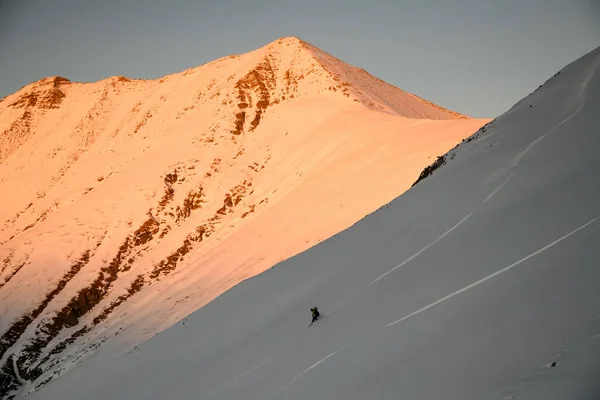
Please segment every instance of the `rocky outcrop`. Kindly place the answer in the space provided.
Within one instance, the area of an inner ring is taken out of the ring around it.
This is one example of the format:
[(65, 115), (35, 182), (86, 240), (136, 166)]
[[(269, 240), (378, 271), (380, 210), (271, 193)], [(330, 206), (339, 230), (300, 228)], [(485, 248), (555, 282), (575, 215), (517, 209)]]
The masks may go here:
[(9, 127), (0, 136), (0, 162), (4, 161), (9, 156), (25, 142), (30, 137), (31, 133), (32, 114), (29, 110), (25, 109), (20, 116), (13, 121)]
[(129, 235), (120, 247), (117, 253), (109, 265), (102, 268), (97, 278), (87, 287), (83, 289), (56, 315), (51, 323), (47, 326), (47, 330), (51, 332), (57, 332), (66, 327), (72, 327), (78, 324), (80, 318), (94, 308), (108, 293), (113, 283), (117, 280), (120, 273), (130, 269), (135, 259), (134, 249), (144, 245), (151, 241), (158, 232), (158, 224), (153, 218), (149, 218), (131, 235)]
[(414, 186), (422, 180), (433, 174), (433, 172), (443, 165), (445, 163), (446, 159), (446, 155), (442, 155), (437, 157), (436, 161), (435, 161), (430, 165), (424, 168), (424, 169), (420, 174), (418, 178), (413, 184), (412, 186)]
[[(38, 376), (42, 372), (38, 370), (34, 371), (27, 368), (36, 359), (52, 337), (56, 334), (56, 332), (40, 329), (37, 337), (21, 350), (16, 360), (14, 355), (9, 356), (4, 364), (1, 368), (0, 377), (0, 388), (2, 392), (8, 393), (18, 387), (21, 381), (17, 378), (16, 374), (27, 379)], [(45, 310), (48, 305), (81, 270), (89, 261), (91, 256), (91, 251), (86, 251), (71, 267), (67, 273), (61, 278), (56, 286), (33, 311), (23, 316), (11, 325), (7, 331), (0, 338), (0, 358), (2, 358), (9, 348), (13, 346), (34, 320)]]
[(467, 138), (463, 139), (462, 142), (457, 145), (445, 154), (437, 157), (436, 161), (431, 164), (423, 169), (418, 178), (412, 185), (411, 187), (415, 185), (424, 179), (432, 175), (434, 171), (435, 171), (442, 166), (447, 163), (448, 160), (454, 159), (457, 150), (461, 144), (470, 142), (479, 138), (486, 133), (490, 126), (494, 125), (495, 119), (483, 125), (477, 132)]
[[(6, 275), (3, 282), (0, 282), (0, 288), (1, 288), (9, 282), (26, 264), (27, 263), (23, 262), (13, 267), (11, 272)], [(5, 267), (7, 267), (11, 263), (9, 262), (5, 262)]]
[[(156, 280), (162, 275), (167, 275), (174, 271), (184, 256), (194, 249), (194, 245), (201, 242), (213, 233), (218, 222), (222, 216), (232, 212), (237, 205), (243, 200), (244, 196), (252, 185), (251, 181), (245, 180), (242, 183), (237, 185), (225, 194), (222, 207), (217, 210), (215, 214), (204, 223), (195, 228), (194, 232), (187, 236), (179, 247), (167, 257), (155, 265), (148, 277), (152, 280)], [(250, 212), (255, 210), (253, 205)]]
[(8, 106), (15, 108), (28, 108), (53, 109), (59, 107), (65, 95), (60, 89), (60, 85), (64, 85), (72, 83), (68, 79), (56, 76), (45, 78), (28, 86), (22, 90), (23, 93), (13, 102)]
[(250, 132), (256, 129), (260, 122), (262, 115), (270, 104), (271, 96), (271, 91), (275, 89), (276, 85), (275, 80), (275, 72), (269, 59), (265, 59), (236, 83), (234, 88), (237, 92), (237, 96), (239, 112), (235, 113), (235, 128), (231, 131), (235, 135), (240, 135), (244, 130), (246, 121), (250, 121), (248, 131)]
[(17, 390), (21, 386), (21, 382), (14, 367), (14, 356), (10, 355), (7, 359), (5, 363), (0, 367), (0, 391), (3, 395), (5, 400), (12, 400), (16, 396), (9, 394), (12, 392)]
[(17, 93), (17, 98), (8, 104), (8, 109), (20, 110), (20, 115), (13, 116), (13, 121), (8, 128), (3, 131), (0, 135), (0, 163), (4, 160), (26, 142), (33, 133), (32, 128), (33, 122), (38, 116), (43, 118), (43, 113), (50, 110), (59, 108), (66, 95), (60, 89), (61, 85), (66, 85), (71, 83), (68, 79), (54, 76), (43, 79), (26, 86)]
[(73, 277), (88, 263), (91, 255), (90, 251), (86, 251), (77, 262), (73, 264), (67, 273), (61, 278), (56, 286), (51, 292), (46, 295), (44, 300), (31, 312), (23, 316), (17, 321), (11, 325), (9, 329), (0, 337), (0, 359), (10, 347), (15, 344), (19, 338), (32, 321), (36, 319), (45, 309), (50, 302), (56, 297)]

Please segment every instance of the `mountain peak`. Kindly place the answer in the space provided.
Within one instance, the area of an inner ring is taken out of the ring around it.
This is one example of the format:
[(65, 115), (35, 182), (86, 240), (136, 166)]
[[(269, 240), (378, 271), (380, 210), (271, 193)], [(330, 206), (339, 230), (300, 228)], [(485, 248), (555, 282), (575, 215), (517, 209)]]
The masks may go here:
[[(236, 72), (226, 80), (238, 79), (234, 86), (247, 86), (249, 82), (262, 87), (261, 91), (263, 98), (267, 93), (264, 89), (268, 88), (268, 103), (262, 103), (269, 106), (301, 97), (305, 98), (318, 95), (340, 97), (347, 103), (358, 103), (369, 109), (394, 114), (413, 119), (469, 119), (469, 117), (446, 109), (387, 83), (364, 70), (346, 63), (313, 45), (292, 36), (277, 39), (253, 51), (240, 55), (224, 57), (193, 70), (198, 73), (206, 74), (210, 68), (219, 68), (225, 75), (230, 68)], [(227, 83), (223, 82), (218, 91), (228, 90)]]
[(42, 109), (57, 108), (61, 102), (64, 94), (60, 89), (61, 85), (71, 84), (71, 80), (58, 76), (50, 76), (31, 83), (25, 86), (14, 94), (3, 99), (6, 100), (10, 98), (10, 102), (9, 106), (16, 108), (37, 107)]
[(274, 46), (299, 46), (301, 47), (307, 45), (307, 43), (297, 37), (291, 36), (285, 36), (277, 39), (268, 44), (267, 47)]
[(311, 80), (311, 85), (317, 84), (320, 93), (330, 91), (336, 92), (346, 97), (351, 101), (357, 102), (370, 109), (397, 114), (408, 118), (427, 119), (471, 119), (468, 116), (446, 109), (416, 95), (405, 91), (374, 76), (365, 70), (349, 64), (311, 44), (292, 36), (279, 38), (260, 48), (247, 54), (260, 55), (261, 61), (268, 60), (270, 64), (275, 64), (288, 75), (295, 75), (303, 79), (308, 76), (320, 78)]

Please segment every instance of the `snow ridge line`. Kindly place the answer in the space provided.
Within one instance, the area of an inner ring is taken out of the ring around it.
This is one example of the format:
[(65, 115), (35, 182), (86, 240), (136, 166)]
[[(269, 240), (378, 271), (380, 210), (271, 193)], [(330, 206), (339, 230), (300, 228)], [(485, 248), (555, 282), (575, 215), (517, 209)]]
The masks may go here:
[(403, 317), (381, 327), (359, 338), (336, 350), (307, 368), (296, 376), (291, 382), (279, 388), (276, 392), (286, 389), (301, 378), (305, 374), (336, 354), (369, 337), (421, 313), (430, 309), (443, 302), (459, 295), (501, 274), (510, 270), (531, 258), (541, 253), (594, 223), (600, 219), (600, 215), (586, 223), (557, 239), (545, 246), (496, 272), (491, 274), (456, 291), (442, 298)]

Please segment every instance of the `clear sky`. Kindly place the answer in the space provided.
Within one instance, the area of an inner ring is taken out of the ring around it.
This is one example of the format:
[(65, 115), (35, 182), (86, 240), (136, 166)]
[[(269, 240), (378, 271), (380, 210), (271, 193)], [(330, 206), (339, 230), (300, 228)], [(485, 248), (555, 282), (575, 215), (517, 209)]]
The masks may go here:
[(441, 106), (475, 117), (496, 117), (536, 88), (559, 69), (600, 45), (600, 0), (304, 0), (195, 0), (0, 0), (0, 99), (27, 84), (46, 76), (57, 75), (76, 81), (95, 81), (113, 75), (123, 75), (134, 78), (155, 78), (202, 64), (223, 56), (248, 52), (284, 36), (295, 36), (402, 89), (416, 94)]

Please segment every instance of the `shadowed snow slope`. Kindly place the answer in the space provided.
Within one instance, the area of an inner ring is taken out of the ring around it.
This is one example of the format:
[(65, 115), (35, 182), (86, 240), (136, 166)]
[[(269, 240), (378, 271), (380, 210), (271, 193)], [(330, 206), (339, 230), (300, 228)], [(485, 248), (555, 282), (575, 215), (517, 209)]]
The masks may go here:
[[(600, 301), (598, 255), (600, 236), (600, 138), (598, 132), (600, 101), (600, 50), (596, 50), (571, 64), (506, 113), (448, 153), (445, 164), (400, 197), (340, 233), (229, 290), (190, 316), (116, 360), (91, 357), (75, 370), (30, 396), (34, 399), (315, 399), (597, 399), (600, 394)], [(325, 317), (309, 328), (311, 306), (318, 306)]]
[(392, 86), (297, 39), (285, 37), (250, 53), (227, 57), (153, 82), (116, 77), (93, 83), (76, 83), (60, 77), (45, 78), (0, 101), (0, 317), (0, 393), (40, 386), (74, 366), (102, 346), (96, 357), (113, 358), (170, 326), (246, 278), (251, 277), (346, 228), (407, 190), (424, 167), (489, 121), (475, 120), (442, 108)]

